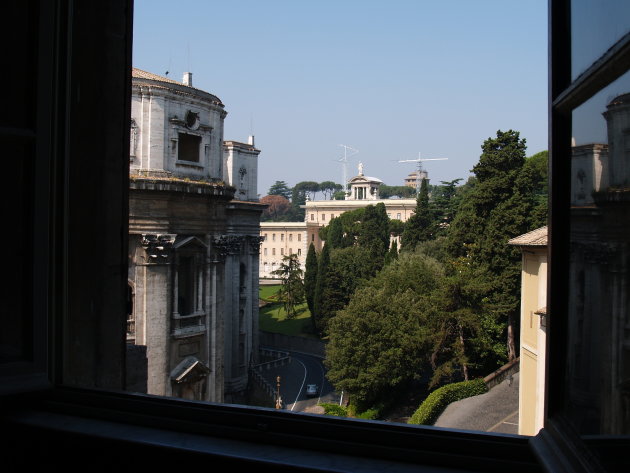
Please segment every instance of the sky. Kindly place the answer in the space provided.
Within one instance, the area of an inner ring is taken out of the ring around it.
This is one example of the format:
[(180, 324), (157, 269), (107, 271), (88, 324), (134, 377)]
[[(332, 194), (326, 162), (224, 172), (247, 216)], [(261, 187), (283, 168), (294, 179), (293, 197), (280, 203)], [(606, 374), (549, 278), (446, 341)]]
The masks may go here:
[(260, 150), (258, 192), (262, 197), (276, 180), (286, 181), (290, 187), (301, 181), (334, 181), (342, 184), (344, 145), (359, 151), (348, 158), (347, 178), (355, 177), (360, 161), (366, 175), (376, 177), (390, 185), (403, 185), (403, 180), (417, 165), (400, 160), (447, 158), (423, 163), (433, 184), (467, 177), (479, 158), (483, 141), (496, 135), (497, 130), (517, 130), (527, 142), (528, 156), (547, 149), (547, 0), (319, 0), (315, 2), (280, 0), (179, 1), (135, 0), (133, 66), (180, 81), (184, 72), (193, 72), (193, 86), (219, 96), (227, 111), (224, 139), (245, 142), (252, 133)]

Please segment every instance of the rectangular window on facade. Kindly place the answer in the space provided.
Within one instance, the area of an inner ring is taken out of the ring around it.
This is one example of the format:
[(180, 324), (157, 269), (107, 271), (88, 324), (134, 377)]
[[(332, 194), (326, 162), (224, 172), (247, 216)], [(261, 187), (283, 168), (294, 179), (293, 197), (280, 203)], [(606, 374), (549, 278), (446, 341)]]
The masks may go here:
[(274, 234), (276, 233), (272, 234), (272, 241), (276, 241), (276, 234)]
[(292, 242), (293, 240), (293, 235), (291, 234), (289, 234), (289, 241)]
[(184, 133), (179, 133), (178, 156), (178, 160), (183, 161), (195, 162), (199, 162), (199, 153), (201, 141), (201, 137), (199, 136), (186, 134)]
[(311, 214), (311, 221), (314, 221), (315, 218), (313, 217), (315, 217), (314, 214)]
[(300, 242), (301, 240), (301, 234), (298, 234), (297, 237), (297, 241)]
[(301, 254), (301, 249), (298, 249), (298, 256), (302, 255)]
[(289, 255), (293, 254), (292, 248), (289, 248)]
[(284, 241), (284, 234), (281, 234), (280, 237), (281, 241)]
[(276, 254), (276, 249), (274, 248), (272, 248), (272, 255), (275, 256)]
[(322, 220), (325, 221), (326, 219), (326, 214), (322, 214)]
[(264, 235), (264, 241), (266, 241), (268, 236), (268, 235), (266, 232)]
[(266, 256), (267, 256), (267, 248), (264, 248), (263, 251), (263, 255)]
[(401, 213), (397, 213), (397, 217), (395, 217), (399, 220), (401, 220)]
[(280, 251), (280, 255), (284, 255), (284, 248), (281, 248)]
[(313, 233), (311, 236), (311, 241), (314, 242), (314, 238), (315, 236)]

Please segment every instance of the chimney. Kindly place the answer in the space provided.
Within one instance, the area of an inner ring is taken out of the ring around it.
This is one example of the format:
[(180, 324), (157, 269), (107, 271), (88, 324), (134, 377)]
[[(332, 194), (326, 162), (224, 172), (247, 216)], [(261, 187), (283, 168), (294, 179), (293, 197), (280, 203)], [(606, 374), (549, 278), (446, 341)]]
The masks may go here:
[(249, 135), (248, 140), (248, 144), (254, 147), (255, 146), (254, 139), (254, 135)]
[(183, 84), (187, 86), (192, 87), (192, 73), (190, 72), (185, 72), (183, 76)]

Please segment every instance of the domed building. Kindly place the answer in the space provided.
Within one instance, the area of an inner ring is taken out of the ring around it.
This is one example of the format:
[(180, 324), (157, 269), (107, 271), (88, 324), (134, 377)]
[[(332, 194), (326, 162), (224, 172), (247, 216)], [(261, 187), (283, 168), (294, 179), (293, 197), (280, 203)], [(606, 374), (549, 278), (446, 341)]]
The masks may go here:
[[(146, 350), (146, 393), (217, 402), (241, 402), (248, 380), (248, 369), (258, 356), (258, 257), (260, 241), (260, 215), (264, 207), (257, 199), (257, 163), (259, 152), (251, 136), (247, 143), (223, 140), (225, 107), (218, 97), (192, 86), (192, 74), (186, 72), (182, 83), (134, 68), (132, 76), (132, 101), (130, 150), (128, 343), (138, 351)], [(137, 387), (143, 383), (141, 362), (127, 368), (136, 375)]]

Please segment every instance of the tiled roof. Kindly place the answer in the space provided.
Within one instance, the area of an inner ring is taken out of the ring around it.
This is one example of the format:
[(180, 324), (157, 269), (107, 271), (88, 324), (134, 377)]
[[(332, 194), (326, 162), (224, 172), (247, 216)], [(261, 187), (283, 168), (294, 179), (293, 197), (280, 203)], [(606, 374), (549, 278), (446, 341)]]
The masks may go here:
[[(149, 80), (164, 83), (162, 84), (156, 84), (155, 87), (169, 89), (174, 89), (195, 95), (204, 97), (204, 96), (215, 104), (222, 107), (224, 106), (220, 99), (214, 95), (197, 88), (189, 86), (181, 82), (136, 68), (132, 68), (132, 78)], [(179, 87), (172, 87), (167, 84), (177, 85)]]
[(177, 84), (184, 85), (183, 82), (179, 82), (172, 79), (155, 74), (135, 68), (132, 68), (132, 77), (158, 81)]
[(547, 226), (539, 228), (509, 240), (508, 244), (519, 246), (547, 246)]

